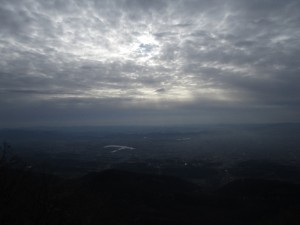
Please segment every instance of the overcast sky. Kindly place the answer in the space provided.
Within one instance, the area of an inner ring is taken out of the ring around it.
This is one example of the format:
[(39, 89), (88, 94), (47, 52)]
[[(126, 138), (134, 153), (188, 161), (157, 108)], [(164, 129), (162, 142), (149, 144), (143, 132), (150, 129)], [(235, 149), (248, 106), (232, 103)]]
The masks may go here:
[(300, 0), (294, 0), (147, 0), (0, 0), (0, 127), (17, 126), (56, 125), (150, 125), (220, 123), (257, 123), (280, 122), (300, 122)]

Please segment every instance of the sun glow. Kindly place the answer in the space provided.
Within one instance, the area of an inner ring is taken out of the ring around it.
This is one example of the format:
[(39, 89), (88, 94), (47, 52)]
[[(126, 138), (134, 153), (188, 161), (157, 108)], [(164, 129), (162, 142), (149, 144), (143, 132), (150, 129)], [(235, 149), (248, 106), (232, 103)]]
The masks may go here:
[(149, 34), (144, 34), (138, 37), (137, 38), (138, 41), (142, 44), (157, 45), (158, 45), (158, 43), (152, 35), (148, 33)]

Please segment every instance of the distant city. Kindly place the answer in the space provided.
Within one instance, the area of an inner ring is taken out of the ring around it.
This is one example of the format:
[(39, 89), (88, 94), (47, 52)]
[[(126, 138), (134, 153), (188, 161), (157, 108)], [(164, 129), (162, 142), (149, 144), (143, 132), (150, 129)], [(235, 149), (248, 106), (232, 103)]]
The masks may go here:
[(32, 170), (41, 171), (66, 177), (76, 177), (92, 172), (97, 172), (109, 169), (118, 169), (133, 172), (176, 176), (205, 186), (209, 188), (215, 188), (240, 177), (255, 177), (294, 181), (299, 183), (300, 135), (300, 124), (265, 124), (263, 125), (215, 125), (164, 127), (81, 127), (47, 128), (5, 129), (0, 130), (0, 138), (11, 146), (6, 157), (16, 157)]

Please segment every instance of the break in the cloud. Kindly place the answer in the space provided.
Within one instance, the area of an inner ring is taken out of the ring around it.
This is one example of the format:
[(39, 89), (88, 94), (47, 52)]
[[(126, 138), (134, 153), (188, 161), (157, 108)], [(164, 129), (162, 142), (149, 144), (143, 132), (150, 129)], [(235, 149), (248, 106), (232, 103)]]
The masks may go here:
[(114, 124), (159, 124), (257, 122), (299, 122), (300, 90), (300, 2), (296, 0), (277, 1), (267, 0), (120, 0), (109, 0), (0, 0), (0, 123), (5, 126), (41, 125)]

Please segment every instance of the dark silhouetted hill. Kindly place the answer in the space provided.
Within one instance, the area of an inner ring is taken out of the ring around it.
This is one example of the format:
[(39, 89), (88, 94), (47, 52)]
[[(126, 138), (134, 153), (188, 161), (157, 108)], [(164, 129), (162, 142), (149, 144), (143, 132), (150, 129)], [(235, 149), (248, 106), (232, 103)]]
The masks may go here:
[(97, 224), (120, 224), (124, 225), (163, 224), (262, 224), (299, 224), (300, 220), (299, 215), (300, 189), (298, 185), (289, 183), (269, 180), (249, 179), (236, 180), (224, 186), (215, 192), (205, 193), (198, 186), (177, 178), (169, 176), (163, 176), (112, 170), (89, 174), (80, 178), (72, 179), (56, 178), (58, 177), (21, 170), (14, 170), (1, 165), (0, 172), (0, 225), (6, 225), (49, 224), (53, 225), (64, 224), (76, 225)]

